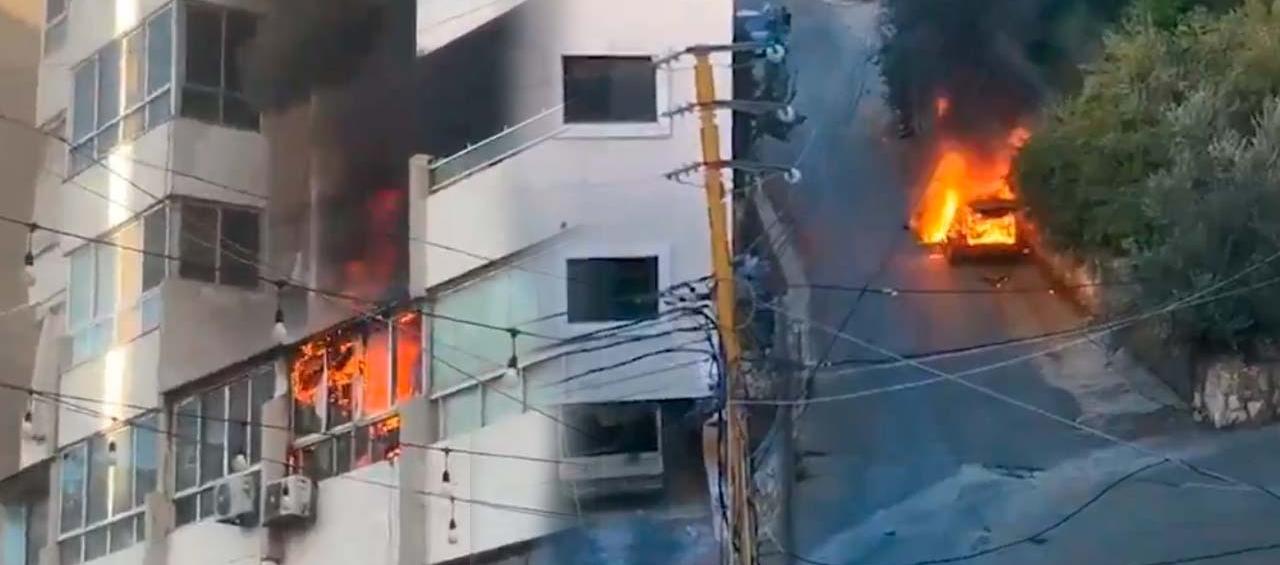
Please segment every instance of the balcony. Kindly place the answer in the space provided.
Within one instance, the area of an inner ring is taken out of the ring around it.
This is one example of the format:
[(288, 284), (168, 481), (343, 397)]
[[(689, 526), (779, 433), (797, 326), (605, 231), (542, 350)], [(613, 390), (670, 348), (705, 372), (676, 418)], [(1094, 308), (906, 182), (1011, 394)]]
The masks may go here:
[(446, 158), (431, 162), (429, 177), (431, 192), (443, 190), (451, 185), (487, 168), (491, 167), (564, 131), (566, 127), (563, 121), (563, 105), (544, 111), (521, 123), (507, 128), (497, 134)]

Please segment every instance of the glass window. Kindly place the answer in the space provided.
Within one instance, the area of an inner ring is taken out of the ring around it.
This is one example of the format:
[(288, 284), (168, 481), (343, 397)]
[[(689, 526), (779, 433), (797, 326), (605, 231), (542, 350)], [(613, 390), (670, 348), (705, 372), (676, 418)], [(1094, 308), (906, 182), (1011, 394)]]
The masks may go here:
[(132, 428), (133, 434), (133, 450), (134, 456), (133, 463), (135, 471), (134, 499), (133, 503), (135, 507), (142, 506), (145, 502), (146, 494), (157, 491), (159, 475), (158, 441), (160, 436), (158, 427), (159, 423), (157, 415), (150, 415), (139, 419), (139, 425)]
[(96, 129), (96, 119), (95, 115), (96, 101), (95, 95), (97, 75), (96, 58), (91, 58), (75, 69), (73, 78), (72, 135), (74, 141), (79, 142), (89, 137)]
[(125, 95), (124, 108), (132, 108), (142, 103), (146, 92), (145, 78), (146, 48), (145, 28), (134, 32), (124, 38), (123, 42), (124, 62), (124, 91)]
[(224, 284), (246, 287), (253, 287), (258, 285), (258, 274), (257, 259), (260, 254), (260, 234), (259, 215), (256, 211), (228, 208), (222, 211), (222, 240), (218, 241), (220, 248), (220, 281)]
[(252, 401), (250, 407), (251, 420), (254, 424), (250, 432), (250, 464), (256, 464), (261, 458), (261, 426), (257, 424), (261, 422), (263, 405), (275, 396), (275, 376), (272, 370), (259, 370), (252, 379)]
[(241, 93), (242, 72), (240, 64), (244, 57), (244, 49), (256, 34), (257, 18), (252, 14), (240, 11), (228, 11), (226, 26), (226, 55), (223, 62), (223, 75), (225, 79), (224, 89), (231, 93)]
[[(440, 392), (465, 383), (474, 382), (472, 376), (483, 376), (504, 367), (511, 354), (512, 343), (510, 334), (500, 329), (494, 329), (437, 318), (432, 323), (431, 339), (433, 356), (431, 370), (433, 392)], [(508, 270), (474, 282), (440, 297), (432, 307), (436, 312), (454, 318), (482, 322), (498, 328), (519, 326), (535, 319), (545, 312), (540, 312), (537, 291), (541, 281), (534, 279), (537, 275), (525, 271)], [(531, 339), (517, 339), (517, 355), (522, 355), (536, 344)]]
[(111, 508), (111, 515), (115, 516), (125, 512), (134, 507), (135, 499), (133, 491), (134, 466), (132, 441), (133, 427), (125, 427), (107, 436), (109, 458), (108, 463), (108, 472), (111, 486), (109, 494), (109, 500)]
[(38, 565), (40, 551), (49, 541), (47, 536), (49, 503), (47, 499), (42, 498), (29, 506), (28, 521), (26, 533), (24, 565)]
[(471, 386), (442, 398), (442, 413), (443, 433), (444, 437), (454, 437), (482, 427), (481, 400), (479, 386)]
[(231, 471), (238, 471), (232, 463), (248, 465), (249, 447), (250, 395), (251, 381), (247, 379), (241, 379), (230, 385), (228, 389), (227, 428), (226, 455), (228, 459), (228, 466)]
[(397, 316), (395, 326), (395, 369), (393, 385), (397, 402), (402, 402), (421, 392), (422, 378), (420, 374), (422, 367), (422, 332), (423, 316), (417, 312), (407, 312)]
[(364, 415), (375, 415), (389, 410), (392, 406), (391, 331), (388, 324), (376, 320), (370, 322), (367, 336), (365, 340), (365, 372), (362, 384), (362, 397), (361, 407)]
[(4, 532), (0, 539), (0, 563), (24, 564), (27, 551), (27, 537), (26, 533), (30, 526), (27, 505), (19, 503), (8, 502), (0, 507), (3, 512), (3, 523), (0, 527), (0, 532)]
[(70, 278), (68, 290), (68, 326), (73, 330), (83, 327), (90, 321), (92, 314), (92, 299), (95, 282), (93, 276), (94, 255), (92, 245), (85, 245), (72, 252), (70, 259)]
[(167, 260), (162, 256), (167, 254), (168, 225), (167, 218), (167, 206), (162, 206), (143, 217), (143, 247), (146, 251), (159, 255), (147, 254), (142, 257), (142, 290), (145, 291), (155, 287), (164, 279), (167, 269)]
[(567, 261), (567, 278), (569, 282), (566, 286), (569, 322), (607, 322), (636, 320), (656, 316), (658, 312), (658, 257), (634, 257), (630, 258), (607, 258), (573, 259)]
[(82, 528), (84, 523), (86, 462), (86, 447), (82, 444), (65, 450), (61, 456), (60, 473), (60, 532), (67, 532)]
[(621, 123), (653, 122), (657, 120), (656, 75), (653, 61), (648, 57), (584, 56), (565, 56), (563, 60), (563, 88), (565, 121), (571, 123)]
[(200, 426), (200, 405), (196, 398), (190, 398), (179, 404), (176, 411), (174, 435), (176, 444), (175, 479), (175, 489), (181, 491), (198, 485)]
[(173, 24), (172, 9), (167, 7), (150, 20), (147, 24), (147, 66), (148, 70), (147, 79), (147, 94), (154, 94), (169, 85), (172, 76), (173, 40), (172, 28)]
[(212, 206), (189, 203), (182, 204), (181, 229), (179, 245), (180, 253), (179, 273), (182, 277), (210, 282), (216, 282), (216, 266), (217, 256), (216, 243), (219, 239), (218, 226), (218, 209)]
[(109, 453), (107, 437), (98, 435), (89, 440), (88, 475), (88, 481), (86, 503), (86, 519), (89, 524), (97, 523), (106, 519), (109, 515), (110, 470), (115, 453)]
[(224, 454), (226, 438), (225, 408), (226, 404), (226, 388), (218, 388), (206, 392), (201, 395), (200, 401), (202, 421), (200, 452), (200, 484), (205, 484), (224, 475)]
[(122, 59), (120, 43), (116, 41), (112, 41), (99, 52), (97, 99), (97, 126), (102, 127), (120, 116), (121, 106), (121, 63)]
[(478, 385), (482, 392), (483, 398), (483, 424), (487, 426), (502, 420), (510, 416), (524, 413), (524, 396), (523, 385), (519, 375), (512, 376), (504, 375), (503, 376), (486, 382), (484, 385)]
[(223, 46), (223, 10), (214, 7), (197, 4), (188, 4), (186, 8), (186, 72), (185, 79), (188, 84), (217, 89), (221, 87), (222, 68), (221, 57)]
[(109, 316), (115, 312), (116, 304), (116, 281), (118, 261), (118, 248), (107, 244), (95, 244), (96, 261), (95, 270), (94, 315), (96, 319)]

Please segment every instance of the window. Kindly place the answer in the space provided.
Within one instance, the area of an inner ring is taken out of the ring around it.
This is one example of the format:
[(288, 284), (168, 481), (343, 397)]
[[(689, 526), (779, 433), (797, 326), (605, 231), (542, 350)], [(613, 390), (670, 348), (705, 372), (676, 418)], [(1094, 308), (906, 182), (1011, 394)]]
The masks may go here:
[[(431, 393), (438, 410), (443, 437), (454, 437), (524, 411), (525, 389), (520, 375), (504, 375), (512, 350), (512, 338), (503, 328), (521, 328), (543, 317), (552, 306), (543, 304), (539, 291), (544, 281), (537, 275), (524, 270), (507, 269), (473, 281), (438, 296), (432, 306), (433, 311), (443, 316), (433, 320), (431, 331)], [(540, 344), (527, 338), (516, 338), (515, 345), (517, 360)], [(449, 318), (480, 322), (492, 327), (482, 327), (474, 324), (454, 322)]]
[(46, 544), (47, 517), (48, 507), (47, 498), (42, 497), (38, 500), (6, 502), (2, 507), (4, 524), (1, 528), (5, 534), (0, 540), (0, 563), (19, 565), (38, 565), (39, 550)]
[(567, 289), (568, 319), (569, 323), (629, 321), (657, 316), (658, 310), (658, 257), (570, 259), (567, 263)]
[(259, 116), (243, 96), (240, 65), (243, 49), (256, 33), (256, 18), (252, 13), (199, 3), (187, 4), (185, 25), (186, 39), (185, 67), (186, 73), (182, 94), (182, 116), (243, 129), (258, 130)]
[(174, 477), (176, 524), (182, 525), (209, 517), (214, 511), (214, 485), (222, 478), (237, 474), (256, 474), (261, 457), (261, 406), (275, 395), (275, 376), (271, 365), (265, 365), (253, 369), (235, 380), (181, 399), (175, 403), (173, 411)]
[(622, 123), (655, 122), (657, 118), (656, 67), (650, 57), (565, 56), (563, 62), (564, 117), (566, 123)]
[(64, 449), (60, 457), (60, 505), (59, 542), (61, 564), (76, 564), (124, 549), (142, 540), (145, 535), (143, 504), (146, 494), (159, 488), (157, 449), (160, 435), (157, 416), (153, 413), (137, 418), (119, 429), (99, 434)]
[(184, 278), (248, 288), (256, 287), (259, 283), (260, 231), (260, 213), (256, 210), (219, 205), (207, 202), (186, 200), (181, 203), (179, 218), (180, 226), (179, 243), (179, 275)]
[[(145, 132), (169, 120), (172, 115), (171, 89), (173, 36), (173, 9), (167, 6), (151, 16), (135, 29), (112, 41), (75, 67), (73, 75), (72, 128), (69, 175), (75, 175), (108, 153), (119, 144), (130, 142)], [(50, 4), (61, 3), (65, 7), (66, 0), (48, 0)]]
[(45, 55), (58, 50), (65, 44), (68, 15), (68, 5), (71, 0), (46, 0), (46, 17), (43, 48)]
[(565, 405), (564, 410), (565, 421), (581, 432), (565, 434), (565, 455), (569, 457), (595, 457), (613, 455), (650, 453), (659, 451), (659, 419), (657, 406), (651, 403), (609, 403), (585, 405)]
[[(162, 203), (133, 220), (124, 224), (104, 237), (110, 244), (86, 244), (70, 253), (70, 264), (67, 330), (72, 337), (72, 363), (77, 364), (102, 354), (116, 343), (130, 340), (158, 326), (160, 319), (159, 294), (152, 291), (167, 274), (167, 260), (162, 257), (168, 252), (168, 207)], [(136, 253), (121, 248), (141, 249), (151, 254)]]
[(294, 354), (290, 369), (292, 393), (294, 401), (293, 431), (296, 439), (295, 459), (298, 467), (316, 480), (393, 457), (398, 450), (399, 421), (394, 412), (396, 403), (409, 399), (420, 391), (422, 315), (415, 310), (394, 315), (390, 321), (374, 320), (332, 332), (302, 345)]

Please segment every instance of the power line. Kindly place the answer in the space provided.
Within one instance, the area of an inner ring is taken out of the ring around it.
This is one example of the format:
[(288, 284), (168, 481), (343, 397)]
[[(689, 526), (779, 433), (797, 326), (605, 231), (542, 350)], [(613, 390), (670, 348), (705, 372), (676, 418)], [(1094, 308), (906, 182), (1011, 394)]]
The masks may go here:
[[(930, 361), (978, 352), (1037, 342), (1084, 333), (1083, 337), (1041, 350), (951, 374), (957, 378), (989, 371), (1047, 355), (1082, 344), (1145, 319), (1187, 307), (1203, 304), (1280, 283), (1280, 276), (1260, 283), (1202, 298), (1165, 310), (1155, 310), (1121, 319), (1071, 330), (999, 342), (918, 357), (890, 356), (893, 361), (862, 367), (856, 367), (832, 373), (836, 375), (845, 375), (907, 365), (918, 365), (922, 361)], [(844, 394), (796, 400), (741, 399), (732, 401), (747, 404), (758, 404), (771, 405), (820, 403), (860, 398), (873, 395), (904, 390), (937, 383), (949, 379), (942, 376), (936, 376), (931, 378)], [(831, 328), (807, 319), (808, 324), (827, 332), (836, 331)], [(783, 315), (792, 316), (783, 311)]]
[[(421, 489), (405, 488), (403, 489), (421, 495), (527, 514), (578, 519), (578, 515), (552, 510), (535, 508), (463, 497)], [(163, 430), (134, 421), (126, 421), (119, 423), (126, 427), (146, 430), (171, 439), (175, 438), (181, 441), (190, 441), (202, 446), (210, 446), (222, 449), (223, 445), (210, 442), (203, 442), (196, 438), (179, 438), (176, 433)], [(400, 485), (363, 479), (347, 474), (338, 474), (330, 478), (363, 483), (399, 491), (404, 487)], [(45, 399), (49, 401), (85, 415), (96, 417), (111, 417), (107, 414), (78, 405)], [(288, 462), (264, 458), (259, 458), (264, 462), (282, 465), (288, 470), (296, 466)]]

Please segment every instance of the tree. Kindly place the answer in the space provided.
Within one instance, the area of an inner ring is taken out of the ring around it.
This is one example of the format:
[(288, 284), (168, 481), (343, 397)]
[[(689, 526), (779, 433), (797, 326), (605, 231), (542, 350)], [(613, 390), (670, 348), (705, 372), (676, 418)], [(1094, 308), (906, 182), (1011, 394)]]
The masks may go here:
[(1215, 285), (1226, 297), (1183, 310), (1172, 317), (1172, 329), (1181, 337), (1224, 348), (1240, 348), (1256, 340), (1280, 336), (1280, 284), (1280, 259), (1265, 261), (1280, 252), (1280, 3), (1251, 0), (1223, 15), (1200, 10), (1190, 13), (1171, 28), (1149, 13), (1138, 11), (1105, 40), (1103, 57), (1088, 70), (1081, 91), (1051, 108), (1042, 129), (1021, 154), (1016, 165), (1016, 181), (1043, 230), (1056, 244), (1095, 258), (1126, 258), (1133, 266), (1138, 285), (1136, 307), (1157, 308)]

